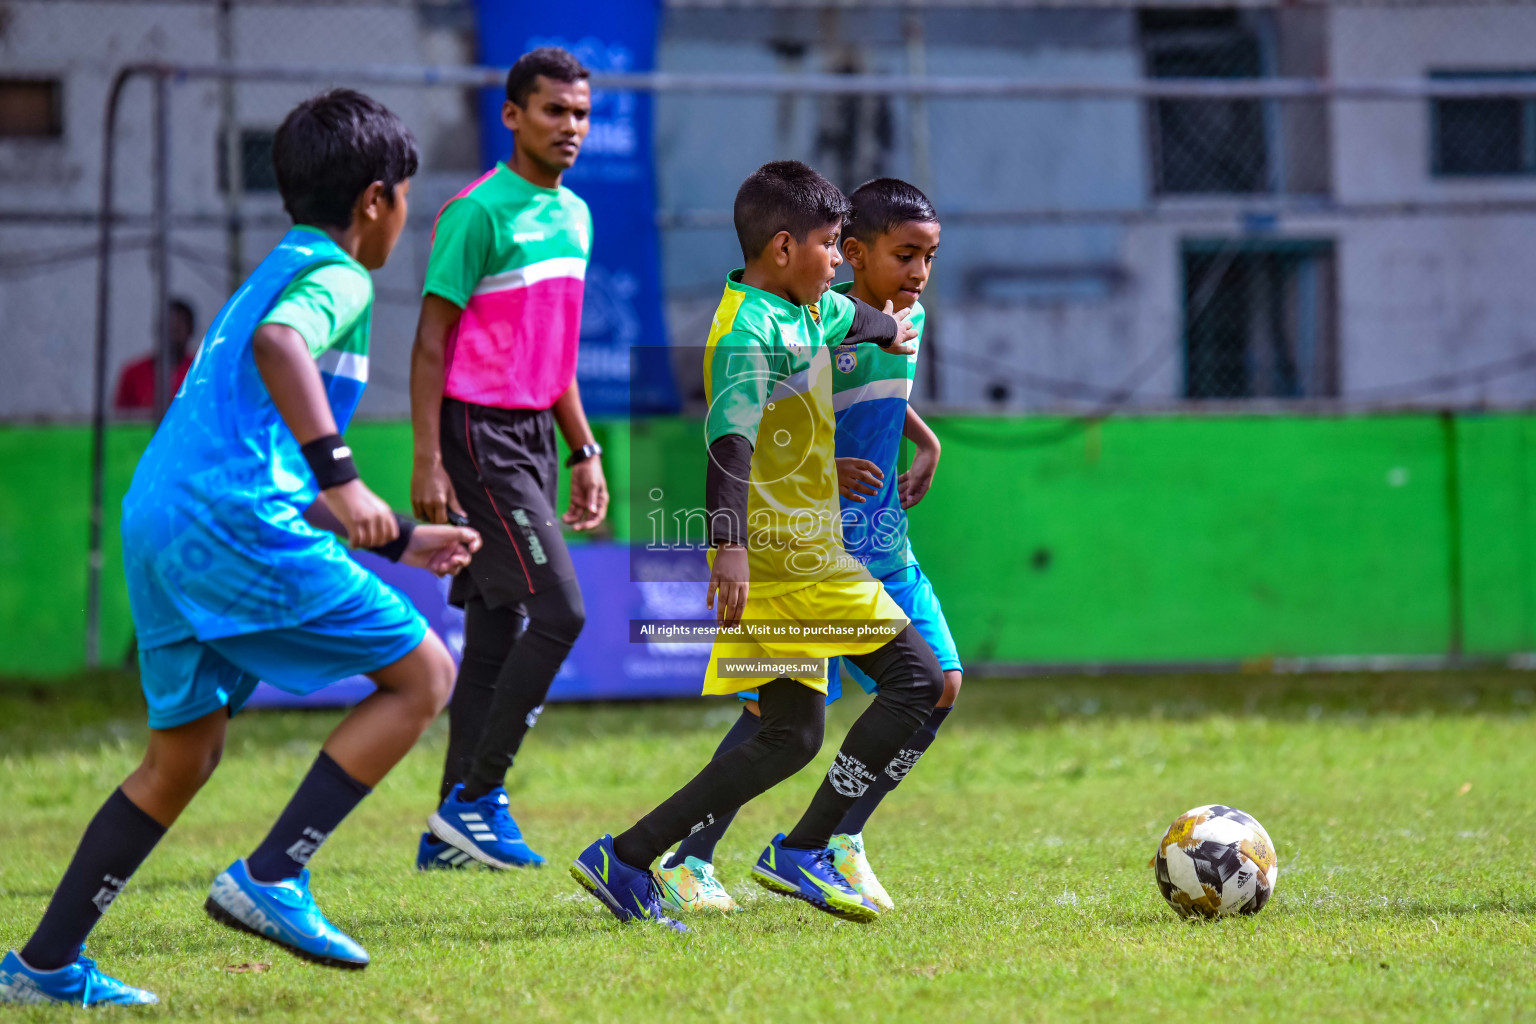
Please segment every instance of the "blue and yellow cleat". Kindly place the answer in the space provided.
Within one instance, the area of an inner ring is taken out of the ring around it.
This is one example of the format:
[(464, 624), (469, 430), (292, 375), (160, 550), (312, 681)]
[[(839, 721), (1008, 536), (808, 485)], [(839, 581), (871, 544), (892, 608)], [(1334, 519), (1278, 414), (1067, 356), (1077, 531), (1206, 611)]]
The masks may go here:
[(504, 787), (497, 787), (478, 800), (462, 801), (462, 787), (459, 783), (427, 821), (435, 835), (479, 862), (496, 869), (543, 866), (545, 859), (526, 844), (516, 823), (507, 810), (508, 798)]
[(49, 971), (37, 971), (24, 962), (17, 951), (9, 951), (0, 962), (0, 1004), (62, 1004), (87, 1007), (102, 1005), (138, 1005), (159, 1003), (158, 997), (154, 993), (133, 987), (99, 972), (94, 961), (81, 954), (75, 963)]
[(473, 860), (470, 855), (439, 839), (430, 832), (423, 832), (420, 838), (416, 860), (416, 870), (422, 871), (466, 868)]
[(317, 906), (308, 888), (309, 873), (306, 868), (298, 878), (267, 884), (252, 879), (242, 858), (215, 879), (205, 904), (205, 910), (215, 921), (262, 938), (284, 947), (299, 957), (323, 965), (346, 969), (363, 969), (369, 964), (369, 955), (357, 942), (329, 922)]
[(572, 877), (601, 901), (621, 921), (647, 920), (681, 932), (688, 932), (687, 926), (665, 915), (660, 883), (650, 871), (633, 867), (619, 860), (614, 852), (612, 836), (606, 835), (582, 852), (569, 868)]
[(835, 866), (833, 849), (805, 850), (784, 847), (782, 832), (771, 841), (752, 870), (752, 878), (770, 891), (802, 900), (819, 909), (843, 919), (862, 923), (872, 921), (880, 915), (879, 908), (854, 888)]

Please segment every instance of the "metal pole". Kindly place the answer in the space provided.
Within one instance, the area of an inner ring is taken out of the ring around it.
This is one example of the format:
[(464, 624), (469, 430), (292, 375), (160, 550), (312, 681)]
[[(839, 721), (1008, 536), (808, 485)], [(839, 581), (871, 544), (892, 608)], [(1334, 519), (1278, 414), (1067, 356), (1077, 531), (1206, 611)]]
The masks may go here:
[[(932, 146), (927, 101), (920, 93), (907, 97), (910, 121), (913, 174), (919, 187), (931, 200), (935, 193), (932, 169)], [(924, 306), (926, 317), (922, 346), (926, 360), (925, 389), (929, 401), (937, 403), (941, 395), (939, 347), (935, 344), (937, 332), (934, 325), (943, 317), (934, 315), (939, 309), (941, 296), (935, 279), (928, 287)], [(902, 25), (905, 38), (908, 76), (926, 78), (926, 44), (923, 17), (920, 11), (911, 11), (905, 17)]]
[[(226, 193), (225, 201), (228, 290), (231, 295), (243, 281), (243, 223), (241, 217), (241, 200), (243, 193), (243, 152), (237, 115), (235, 81), (224, 77), (219, 83)], [(218, 14), (220, 60), (228, 65), (234, 58), (233, 12), (234, 0), (220, 0)]]
[(115, 129), (116, 114), (123, 86), (134, 72), (134, 68), (122, 68), (115, 76), (110, 87), (104, 118), (98, 244), (98, 274), (96, 306), (95, 345), (93, 360), (93, 398), (88, 566), (85, 641), (85, 660), (88, 668), (100, 665), (100, 623), (106, 419), (106, 383), (109, 351), (110, 277), (112, 249)]
[(1462, 657), (1465, 647), (1465, 627), (1462, 489), (1457, 414), (1451, 410), (1442, 410), (1440, 416), (1445, 466), (1446, 530), (1447, 534), (1448, 626), (1447, 655), (1454, 662)]
[[(933, 97), (1056, 99), (1302, 99), (1331, 98), (1354, 101), (1419, 99), (1536, 98), (1536, 79), (1496, 78), (1466, 80), (1406, 78), (1335, 79), (1325, 78), (1214, 79), (1186, 78), (1112, 80), (1022, 78), (999, 76), (925, 76), (813, 73), (801, 74), (632, 72), (592, 74), (593, 89), (712, 94), (923, 95)], [(333, 81), (357, 84), (390, 84), (436, 86), (498, 86), (504, 81), (507, 69), (487, 66), (458, 66), (255, 63), (230, 65), (194, 62), (174, 65), (135, 65), (138, 69), (176, 74), (180, 78), (302, 82)]]
[(169, 193), (168, 184), (169, 157), (168, 76), (161, 71), (154, 76), (153, 179), (153, 222), (150, 247), (152, 282), (152, 299), (155, 304), (152, 320), (156, 333), (155, 348), (154, 417), (157, 425), (163, 417), (171, 400), (171, 357), (169, 333), (168, 298)]

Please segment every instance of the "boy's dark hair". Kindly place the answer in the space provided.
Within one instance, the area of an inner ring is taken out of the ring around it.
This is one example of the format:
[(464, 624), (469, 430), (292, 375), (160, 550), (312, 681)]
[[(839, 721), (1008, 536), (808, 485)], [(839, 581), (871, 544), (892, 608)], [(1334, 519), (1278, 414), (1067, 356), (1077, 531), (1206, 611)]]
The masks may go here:
[(561, 47), (540, 47), (521, 56), (509, 71), (506, 84), (506, 98), (519, 107), (525, 107), (529, 97), (536, 87), (536, 77), (541, 76), (558, 82), (571, 83), (588, 79), (591, 72), (573, 55)]
[(860, 186), (849, 197), (851, 211), (844, 224), (843, 238), (854, 237), (867, 244), (901, 224), (914, 221), (937, 222), (939, 218), (930, 201), (917, 187), (899, 179), (886, 177), (874, 179)]
[(841, 223), (849, 213), (848, 200), (836, 186), (801, 161), (768, 162), (751, 174), (738, 189), (733, 208), (734, 223), (744, 258), (749, 261), (757, 257), (779, 231), (787, 231), (798, 241), (803, 241), (811, 230), (835, 222)]
[(384, 183), (387, 197), (393, 202), (395, 187), (418, 172), (419, 154), (414, 138), (399, 118), (377, 101), (352, 89), (335, 88), (302, 102), (289, 113), (276, 132), (273, 147), (274, 169), (285, 208), (295, 223), (344, 228), (350, 225), (353, 207), (361, 193), (375, 180)]

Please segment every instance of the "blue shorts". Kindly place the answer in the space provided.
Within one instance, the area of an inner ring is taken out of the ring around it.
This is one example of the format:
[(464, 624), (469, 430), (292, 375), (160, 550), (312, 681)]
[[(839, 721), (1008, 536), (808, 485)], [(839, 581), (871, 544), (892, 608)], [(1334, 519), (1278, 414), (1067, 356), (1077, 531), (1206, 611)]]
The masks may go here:
[[(908, 617), (921, 636), (929, 643), (943, 671), (961, 671), (961, 665), (956, 648), (941, 606), (928, 579), (917, 564), (914, 563), (880, 580), (886, 591)], [(846, 672), (866, 693), (873, 694), (877, 689), (876, 683), (846, 658), (830, 658), (828, 664), (828, 705), (842, 696), (841, 673)], [(743, 701), (757, 699), (755, 691), (737, 695)]]
[(424, 619), (401, 593), (374, 577), (374, 586), (364, 588), (356, 597), (298, 626), (205, 640), (188, 639), (139, 651), (141, 683), (148, 705), (149, 727), (163, 730), (183, 725), (226, 707), (232, 716), (247, 701), (259, 680), (296, 695), (311, 693), (338, 680), (384, 668), (410, 653), (420, 644), (428, 627)]
[[(930, 645), (943, 671), (961, 671), (961, 663), (942, 608), (929, 580), (917, 564), (914, 563), (880, 580), (887, 592), (902, 609), (918, 632)], [(876, 693), (877, 684), (847, 658), (836, 658), (829, 661), (829, 681), (828, 704), (841, 696), (841, 677), (844, 672), (868, 694)]]

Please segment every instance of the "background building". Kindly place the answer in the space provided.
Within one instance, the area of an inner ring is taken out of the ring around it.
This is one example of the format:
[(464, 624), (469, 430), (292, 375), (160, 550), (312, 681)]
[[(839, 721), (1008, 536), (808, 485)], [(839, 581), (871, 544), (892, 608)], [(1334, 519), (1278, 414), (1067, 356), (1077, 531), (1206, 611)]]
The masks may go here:
[[(805, 158), (848, 188), (876, 174), (902, 175), (927, 187), (945, 218), (944, 248), (930, 301), (934, 326), (924, 399), (954, 408), (1051, 409), (1261, 399), (1521, 406), (1536, 396), (1536, 377), (1522, 363), (1535, 301), (1526, 282), (1536, 251), (1536, 100), (1273, 100), (1251, 99), (798, 97), (660, 94), (656, 100), (654, 142), (668, 332), (676, 344), (696, 344), (715, 305), (721, 268), (739, 263), (728, 215), (735, 183), (764, 159)], [(1161, 78), (1420, 80), (1536, 74), (1536, 6), (1520, 3), (1110, 4), (920, 3), (753, 4), (668, 0), (660, 22), (657, 69), (676, 72), (854, 73), (1007, 76), (1055, 82), (1134, 82)], [(477, 8), (461, 0), (91, 2), (11, 0), (0, 5), (0, 321), (12, 372), (0, 379), (0, 419), (76, 419), (88, 413), (92, 264), (104, 97), (112, 69), (126, 61), (269, 61), (403, 65), (474, 63)], [(267, 156), (276, 120), (316, 83), (188, 83), (172, 87), (171, 191), (176, 220), (171, 286), (207, 319), (284, 224)], [(425, 151), (410, 240), (378, 279), (375, 373), (365, 413), (396, 417), (406, 412), (406, 355), (433, 210), (481, 166), (485, 146), (473, 96), (461, 88), (373, 87), (415, 129)], [(119, 207), (130, 217), (119, 235), (113, 366), (147, 350), (152, 334), (143, 219), (150, 205), (149, 85), (130, 85), (121, 116)], [(224, 141), (233, 147), (242, 180), (232, 198)]]

